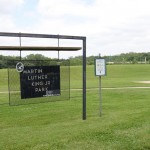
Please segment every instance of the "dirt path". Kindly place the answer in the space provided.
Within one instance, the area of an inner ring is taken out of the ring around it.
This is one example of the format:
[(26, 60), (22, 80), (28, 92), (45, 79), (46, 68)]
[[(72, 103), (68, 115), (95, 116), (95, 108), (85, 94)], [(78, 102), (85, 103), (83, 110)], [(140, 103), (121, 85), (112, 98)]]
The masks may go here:
[[(102, 90), (113, 90), (126, 89), (150, 89), (150, 87), (109, 87), (107, 88), (102, 88)], [(88, 88), (85, 90), (95, 90), (100, 89), (98, 87), (96, 88)], [(0, 91), (0, 94), (6, 94), (9, 92), (7, 91)], [(83, 89), (81, 89), (69, 89), (73, 91), (79, 91)], [(11, 91), (11, 93), (17, 93), (21, 91), (19, 91)]]

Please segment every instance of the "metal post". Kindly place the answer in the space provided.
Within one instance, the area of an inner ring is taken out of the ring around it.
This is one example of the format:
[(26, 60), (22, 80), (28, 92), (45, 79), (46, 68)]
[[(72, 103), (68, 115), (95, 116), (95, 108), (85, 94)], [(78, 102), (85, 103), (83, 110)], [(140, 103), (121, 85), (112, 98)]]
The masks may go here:
[[(21, 32), (19, 38), (20, 48), (21, 46)], [(21, 59), (21, 48), (20, 50), (20, 61)]]
[(86, 120), (86, 36), (83, 40), (83, 120)]
[[(99, 93), (100, 105), (100, 118), (102, 115), (102, 98), (101, 85), (101, 76), (99, 76)], [(101, 56), (101, 54), (99, 54), (99, 59)]]
[(58, 51), (58, 61), (60, 57), (59, 54), (59, 49)]
[(68, 60), (69, 64), (69, 101), (70, 99), (70, 86), (71, 88), (70, 83), (71, 83), (70, 78), (70, 60)]
[[(58, 48), (59, 46), (59, 33), (58, 35)], [(58, 51), (58, 61), (60, 57), (59, 54), (59, 49)]]
[(101, 85), (101, 76), (99, 76), (99, 92), (100, 104), (100, 118), (102, 115), (102, 98)]

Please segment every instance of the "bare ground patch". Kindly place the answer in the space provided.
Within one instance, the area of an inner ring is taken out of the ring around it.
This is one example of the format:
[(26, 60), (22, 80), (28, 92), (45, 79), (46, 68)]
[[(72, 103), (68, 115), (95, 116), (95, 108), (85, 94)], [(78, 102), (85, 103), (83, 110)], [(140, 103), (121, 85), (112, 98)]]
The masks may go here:
[(133, 81), (136, 83), (141, 83), (146, 84), (150, 84), (150, 81)]

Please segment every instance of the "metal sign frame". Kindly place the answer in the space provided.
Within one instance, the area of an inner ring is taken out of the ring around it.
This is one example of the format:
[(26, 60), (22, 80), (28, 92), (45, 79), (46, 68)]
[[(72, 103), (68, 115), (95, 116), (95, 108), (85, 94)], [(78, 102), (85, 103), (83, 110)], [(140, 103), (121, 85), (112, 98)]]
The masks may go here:
[[(85, 120), (86, 120), (86, 37), (84, 36), (76, 36), (62, 35), (58, 35), (44, 34), (40, 34), (24, 33), (16, 33), (4, 32), (0, 32), (0, 36), (14, 37), (18, 37), (20, 40), (20, 60), (21, 58), (21, 50), (22, 52), (21, 45), (21, 37), (38, 38), (47, 38), (60, 39), (58, 40), (63, 39), (81, 40), (82, 42), (82, 47), (83, 53), (82, 60), (83, 64), (82, 69), (82, 74), (83, 82), (82, 80), (83, 85), (81, 86), (83, 86), (82, 95), (82, 119)], [(57, 49), (58, 52), (61, 50)], [(62, 50), (63, 52), (63, 47)]]

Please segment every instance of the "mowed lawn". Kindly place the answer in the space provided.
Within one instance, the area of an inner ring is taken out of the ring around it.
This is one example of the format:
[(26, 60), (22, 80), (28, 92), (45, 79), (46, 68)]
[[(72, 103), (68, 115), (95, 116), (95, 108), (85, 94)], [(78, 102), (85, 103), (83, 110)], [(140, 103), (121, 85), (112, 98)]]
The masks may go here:
[[(80, 88), (82, 87), (82, 73), (80, 73), (83, 68), (78, 66), (76, 67), (71, 67), (71, 98), (70, 100), (36, 104), (13, 106), (9, 106), (1, 103), (0, 108), (0, 150), (58, 150), (56, 149), (65, 150), (138, 150), (149, 150), (150, 148), (150, 88), (126, 89), (102, 89), (103, 106), (102, 117), (99, 116), (99, 96), (97, 86), (98, 88), (98, 77), (94, 77), (94, 66), (87, 66), (87, 120), (83, 121), (82, 118), (82, 100)], [(109, 65), (107, 68), (107, 76), (102, 78), (102, 87), (113, 87), (117, 88), (120, 87), (150, 87), (150, 84), (145, 84), (137, 83), (137, 81), (150, 81), (150, 65)], [(1, 91), (7, 91), (7, 81), (1, 79), (0, 86)], [(0, 100), (7, 103), (8, 101), (8, 93), (0, 93)], [(0, 77), (6, 77), (7, 71), (5, 70), (0, 70)], [(4, 87), (1, 83), (5, 84)]]

